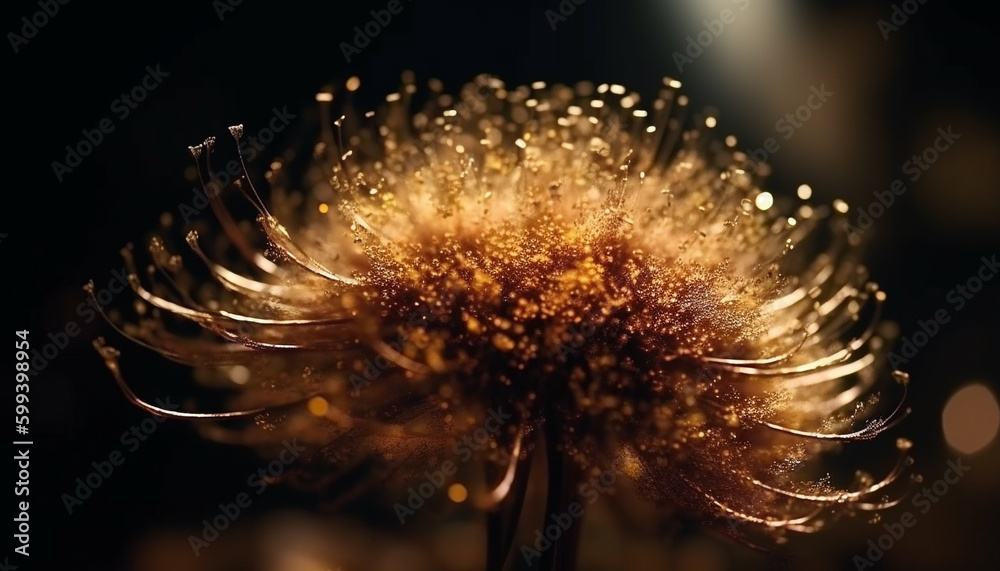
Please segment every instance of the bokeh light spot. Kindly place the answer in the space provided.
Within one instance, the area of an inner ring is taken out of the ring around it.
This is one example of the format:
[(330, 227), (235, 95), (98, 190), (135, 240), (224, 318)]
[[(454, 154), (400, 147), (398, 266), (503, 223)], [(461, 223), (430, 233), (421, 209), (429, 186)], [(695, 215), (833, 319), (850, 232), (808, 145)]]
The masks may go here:
[(448, 496), (450, 500), (456, 503), (462, 503), (467, 499), (468, 495), (467, 489), (461, 484), (455, 483), (450, 485), (447, 491)]
[(978, 452), (990, 444), (1000, 430), (1000, 406), (998, 406), (997, 398), (990, 388), (981, 383), (973, 383), (965, 386), (952, 395), (945, 405), (942, 416), (944, 435), (949, 445), (960, 453), (968, 454)]

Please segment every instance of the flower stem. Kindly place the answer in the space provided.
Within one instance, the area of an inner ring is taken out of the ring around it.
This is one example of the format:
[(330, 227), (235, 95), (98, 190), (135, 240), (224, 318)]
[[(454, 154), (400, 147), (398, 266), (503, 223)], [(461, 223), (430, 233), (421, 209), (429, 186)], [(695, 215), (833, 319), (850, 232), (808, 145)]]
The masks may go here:
[(510, 555), (524, 503), (529, 479), (531, 463), (531, 454), (526, 454), (524, 459), (517, 460), (514, 482), (509, 494), (496, 509), (487, 513), (487, 571), (502, 571)]
[[(578, 505), (580, 498), (578, 488), (581, 477), (581, 472), (577, 464), (558, 446), (559, 430), (550, 421), (546, 426), (545, 434), (548, 472), (548, 479), (545, 518), (540, 529), (544, 535), (549, 526), (554, 524), (561, 532), (550, 548), (542, 553), (539, 571), (573, 571), (576, 567), (577, 558), (582, 527), (582, 522), (571, 515), (570, 507), (575, 501)], [(569, 517), (569, 529), (561, 528), (555, 518), (565, 521), (564, 515)]]

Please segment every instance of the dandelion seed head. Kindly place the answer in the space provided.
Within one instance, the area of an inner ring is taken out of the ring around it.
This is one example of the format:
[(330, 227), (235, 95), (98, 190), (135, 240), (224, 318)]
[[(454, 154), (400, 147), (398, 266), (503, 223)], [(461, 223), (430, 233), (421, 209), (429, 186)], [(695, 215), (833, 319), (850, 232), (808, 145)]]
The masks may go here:
[[(378, 112), (336, 111), (338, 89), (316, 96), (328, 122), (300, 180), (279, 160), (267, 172), (272, 201), (265, 207), (247, 178), (240, 188), (255, 207), (266, 244), (255, 249), (247, 232), (220, 216), (227, 237), (218, 255), (244, 258), (233, 270), (202, 249), (197, 234), (187, 240), (211, 274), (211, 284), (195, 292), (189, 275), (160, 241), (150, 251), (156, 267), (174, 278), (175, 289), (132, 282), (144, 303), (201, 326), (206, 334), (193, 340), (170, 332), (164, 317), (141, 319), (124, 332), (168, 356), (204, 369), (226, 365), (243, 367), (233, 408), (253, 411), (258, 423), (241, 431), (207, 430), (211, 437), (267, 447), (294, 436), (321, 450), (325, 483), (370, 456), (406, 475), (449, 453), (455, 439), (482, 427), (495, 407), (508, 407), (514, 417), (476, 455), (497, 473), (494, 490), (466, 480), (448, 490), (453, 502), (511, 497), (502, 477), (539, 447), (566, 458), (578, 474), (595, 474), (613, 465), (632, 481), (639, 496), (696, 514), (710, 524), (737, 520), (776, 538), (786, 531), (816, 531), (830, 514), (880, 508), (903, 463), (883, 478), (862, 477), (842, 486), (823, 476), (804, 478), (821, 453), (845, 441), (869, 439), (892, 426), (906, 411), (877, 397), (884, 344), (876, 331), (884, 295), (848, 253), (844, 204), (801, 206), (761, 186), (760, 169), (741, 153), (684, 125), (676, 114), (689, 104), (672, 79), (649, 105), (618, 84), (508, 86), (495, 77), (479, 76), (452, 99), (433, 81), (429, 102), (415, 112), (411, 74)], [(715, 131), (722, 123), (714, 113), (699, 123)], [(117, 375), (117, 354), (103, 353)], [(359, 91), (361, 81), (351, 78), (346, 91)], [(798, 197), (810, 198), (809, 185), (800, 186)], [(195, 160), (212, 149), (198, 145)]]

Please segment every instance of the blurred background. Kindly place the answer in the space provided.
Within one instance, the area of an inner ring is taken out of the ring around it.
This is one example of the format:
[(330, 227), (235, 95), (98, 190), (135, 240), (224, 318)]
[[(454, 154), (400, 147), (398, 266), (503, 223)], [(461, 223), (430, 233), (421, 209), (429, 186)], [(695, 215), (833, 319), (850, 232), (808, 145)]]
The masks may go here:
[[(922, 514), (908, 500), (877, 522), (859, 519), (837, 523), (828, 533), (795, 539), (777, 554), (763, 554), (684, 524), (637, 532), (615, 526), (603, 499), (585, 526), (581, 569), (692, 570), (761, 569), (995, 569), (1000, 562), (995, 516), (1000, 507), (998, 422), (1000, 278), (957, 302), (953, 288), (966, 285), (1000, 249), (1000, 80), (996, 74), (998, 24), (981, 2), (907, 1), (678, 0), (400, 1), (401, 11), (348, 61), (343, 49), (388, 1), (328, 3), (209, 0), (176, 3), (59, 2), (56, 15), (36, 18), (46, 2), (8, 2), (2, 19), (10, 46), (5, 55), (9, 163), (6, 206), (0, 212), (0, 258), (6, 271), (3, 323), (10, 329), (30, 328), (33, 346), (72, 323), (80, 328), (32, 382), (31, 558), (10, 557), (19, 569), (224, 570), (311, 571), (482, 569), (483, 522), (470, 512), (456, 511), (440, 526), (367, 527), (364, 504), (333, 516), (313, 510), (314, 499), (283, 488), (268, 489), (198, 558), (187, 543), (223, 503), (232, 501), (263, 462), (250, 451), (203, 441), (187, 423), (165, 421), (70, 515), (61, 499), (114, 450), (127, 450), (122, 434), (149, 418), (124, 400), (89, 342), (111, 331), (79, 308), (87, 279), (106, 284), (122, 266), (118, 250), (127, 242), (143, 243), (163, 212), (193, 201), (187, 147), (213, 135), (227, 141), (226, 127), (240, 122), (253, 134), (284, 108), (297, 117), (263, 150), (264, 161), (309, 128), (314, 93), (327, 82), (358, 75), (368, 93), (384, 94), (397, 86), (400, 72), (412, 68), (420, 81), (437, 76), (452, 91), (479, 72), (497, 75), (508, 83), (593, 81), (620, 83), (651, 97), (666, 74), (681, 80), (693, 106), (719, 108), (718, 135), (736, 135), (741, 149), (760, 151), (772, 137), (770, 191), (782, 197), (805, 191), (817, 202), (846, 199), (856, 221), (865, 212), (872, 218), (864, 234), (872, 276), (890, 293), (885, 313), (909, 340), (941, 309), (949, 318), (902, 367), (910, 372), (913, 414), (903, 425), (925, 485), (933, 485), (958, 459), (971, 468)], [(180, 398), (188, 384), (186, 371), (132, 347), (131, 381)], [(106, 117), (115, 127), (80, 164), (57, 180), (52, 164)], [(916, 512), (916, 523), (870, 566), (857, 562), (905, 511)], [(167, 73), (127, 115), (115, 100), (142, 82), (148, 67)], [(889, 208), (869, 207), (899, 179), (906, 187)]]

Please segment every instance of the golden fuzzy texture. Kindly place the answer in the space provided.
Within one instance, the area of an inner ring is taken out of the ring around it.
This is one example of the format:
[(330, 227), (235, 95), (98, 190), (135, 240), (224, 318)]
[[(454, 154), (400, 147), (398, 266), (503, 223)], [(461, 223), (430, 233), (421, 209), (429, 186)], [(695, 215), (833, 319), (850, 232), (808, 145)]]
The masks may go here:
[[(229, 224), (222, 200), (212, 199), (229, 237), (223, 245), (245, 253), (235, 273), (215, 265), (192, 234), (188, 238), (215, 278), (195, 291), (195, 279), (156, 242), (152, 259), (179, 287), (132, 282), (144, 303), (202, 325), (206, 334), (192, 339), (171, 333), (161, 315), (123, 326), (127, 334), (179, 361), (199, 367), (202, 381), (238, 391), (230, 406), (253, 415), (257, 423), (243, 430), (206, 427), (206, 435), (266, 448), (296, 437), (321, 451), (308, 468), (324, 483), (375, 462), (398, 482), (452, 456), (455, 440), (482, 426), (491, 408), (515, 412), (480, 455), (487, 475), (462, 472), (467, 486), (487, 508), (509, 500), (503, 474), (518, 474), (534, 450), (563, 455), (581, 475), (615, 467), (632, 479), (640, 496), (693, 514), (707, 523), (736, 519), (771, 533), (815, 529), (829, 513), (886, 506), (885, 488), (900, 475), (900, 465), (878, 482), (865, 475), (843, 488), (816, 474), (818, 455), (843, 441), (871, 438), (889, 426), (901, 409), (863, 424), (874, 406), (882, 341), (875, 333), (882, 295), (852, 259), (842, 216), (825, 207), (756, 201), (762, 192), (745, 155), (694, 130), (684, 132), (669, 108), (687, 105), (669, 83), (648, 108), (618, 85), (509, 87), (485, 75), (465, 87), (457, 101), (436, 92), (423, 110), (410, 115), (413, 86), (408, 83), (375, 118), (342, 117), (343, 147), (328, 130), (300, 182), (277, 160), (267, 174), (273, 199), (268, 211), (245, 179), (240, 185), (259, 211), (270, 261), (251, 251), (252, 235)], [(119, 375), (115, 350), (100, 345), (111, 367)], [(210, 141), (191, 149), (198, 160), (215, 145)]]

